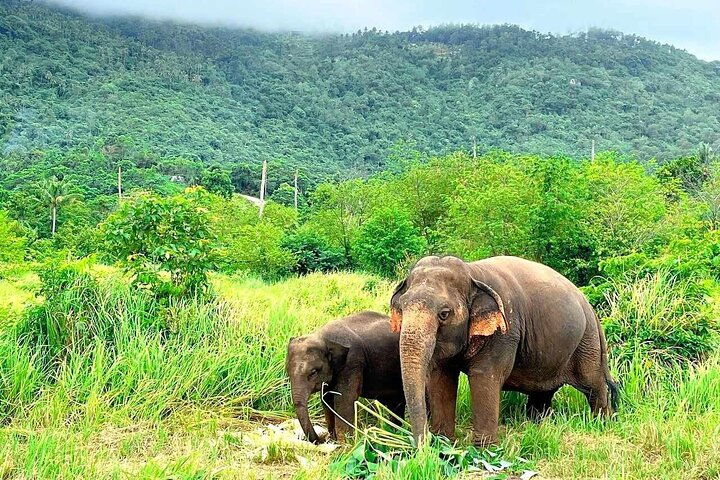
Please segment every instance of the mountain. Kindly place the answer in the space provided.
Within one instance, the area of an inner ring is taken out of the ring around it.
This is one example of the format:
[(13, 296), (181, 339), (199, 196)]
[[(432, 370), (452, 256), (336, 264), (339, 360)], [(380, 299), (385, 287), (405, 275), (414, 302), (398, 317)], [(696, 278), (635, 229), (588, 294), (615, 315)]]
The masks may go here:
[(32, 164), (34, 151), (63, 151), (83, 145), (132, 145), (133, 162), (153, 157), (172, 158), (180, 162), (226, 165), (228, 169), (256, 165), (266, 158), (276, 161), (286, 180), (298, 166), (310, 183), (329, 177), (362, 176), (384, 168), (392, 145), (407, 141), (419, 150), (439, 154), (470, 146), (474, 138), (481, 149), (497, 148), (525, 152), (587, 156), (593, 138), (599, 148), (662, 160), (687, 154), (701, 142), (718, 142), (720, 131), (720, 62), (705, 62), (680, 49), (618, 32), (596, 30), (570, 35), (548, 35), (511, 26), (446, 26), (391, 33), (367, 30), (351, 34), (317, 36), (294, 33), (272, 33), (151, 21), (135, 18), (94, 18), (46, 4), (15, 0), (0, 1), (0, 155), (20, 156)]

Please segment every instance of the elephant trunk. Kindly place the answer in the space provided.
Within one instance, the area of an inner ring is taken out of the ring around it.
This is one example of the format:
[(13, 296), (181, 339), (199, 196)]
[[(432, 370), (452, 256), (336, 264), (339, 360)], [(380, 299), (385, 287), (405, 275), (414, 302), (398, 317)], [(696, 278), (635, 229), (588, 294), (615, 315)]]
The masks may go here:
[(292, 387), (292, 397), (297, 417), (308, 440), (313, 443), (319, 443), (319, 438), (313, 427), (308, 410), (308, 403), (310, 392), (300, 388)]
[(427, 428), (426, 386), (429, 364), (435, 348), (438, 324), (434, 315), (427, 313), (416, 313), (406, 312), (403, 316), (403, 321), (400, 338), (400, 348), (401, 370), (404, 392), (415, 442), (419, 445)]

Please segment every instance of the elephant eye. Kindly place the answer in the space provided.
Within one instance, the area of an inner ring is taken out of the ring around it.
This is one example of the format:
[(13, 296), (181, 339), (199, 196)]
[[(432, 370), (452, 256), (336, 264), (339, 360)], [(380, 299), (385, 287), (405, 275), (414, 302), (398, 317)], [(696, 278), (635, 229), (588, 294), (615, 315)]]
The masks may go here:
[(317, 375), (319, 371), (319, 369), (315, 368), (313, 368), (309, 373), (308, 377), (311, 378)]
[(444, 308), (446, 309), (442, 309), (439, 313), (438, 316), (441, 321), (445, 321), (450, 316), (451, 310), (447, 308)]

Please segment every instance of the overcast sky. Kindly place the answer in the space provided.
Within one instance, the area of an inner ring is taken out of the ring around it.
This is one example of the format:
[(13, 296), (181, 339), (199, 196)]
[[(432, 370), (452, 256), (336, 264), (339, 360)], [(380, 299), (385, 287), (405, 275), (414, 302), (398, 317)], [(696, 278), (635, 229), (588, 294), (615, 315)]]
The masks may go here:
[(266, 30), (287, 30), (351, 32), (364, 27), (376, 27), (383, 30), (406, 30), (418, 25), (428, 26), (446, 23), (473, 23), (486, 24), (507, 23), (518, 24), (524, 28), (563, 34), (585, 30), (589, 27), (611, 28), (627, 33), (632, 33), (683, 48), (705, 60), (720, 60), (720, 0), (259, 0), (50, 0), (96, 14), (139, 14), (156, 18), (175, 19), (183, 21), (248, 26)]

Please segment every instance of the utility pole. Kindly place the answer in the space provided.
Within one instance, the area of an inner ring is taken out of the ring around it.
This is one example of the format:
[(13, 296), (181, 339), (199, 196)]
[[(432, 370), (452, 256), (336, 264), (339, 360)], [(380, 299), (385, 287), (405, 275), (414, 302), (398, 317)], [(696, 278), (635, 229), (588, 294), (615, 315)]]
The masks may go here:
[(122, 166), (118, 165), (118, 201), (121, 202), (122, 200), (122, 172), (121, 167)]
[(591, 161), (594, 161), (595, 159), (595, 139), (592, 139), (591, 148)]
[(259, 217), (262, 218), (264, 209), (265, 201), (264, 199), (265, 195), (267, 176), (267, 160), (264, 160), (263, 162), (261, 182), (259, 198), (260, 198)]
[(477, 159), (477, 148), (476, 137), (474, 136), (472, 137), (473, 145), (472, 150), (473, 154), (473, 158), (474, 160)]
[(298, 208), (298, 170), (296, 169), (294, 177), (294, 206), (297, 211)]

